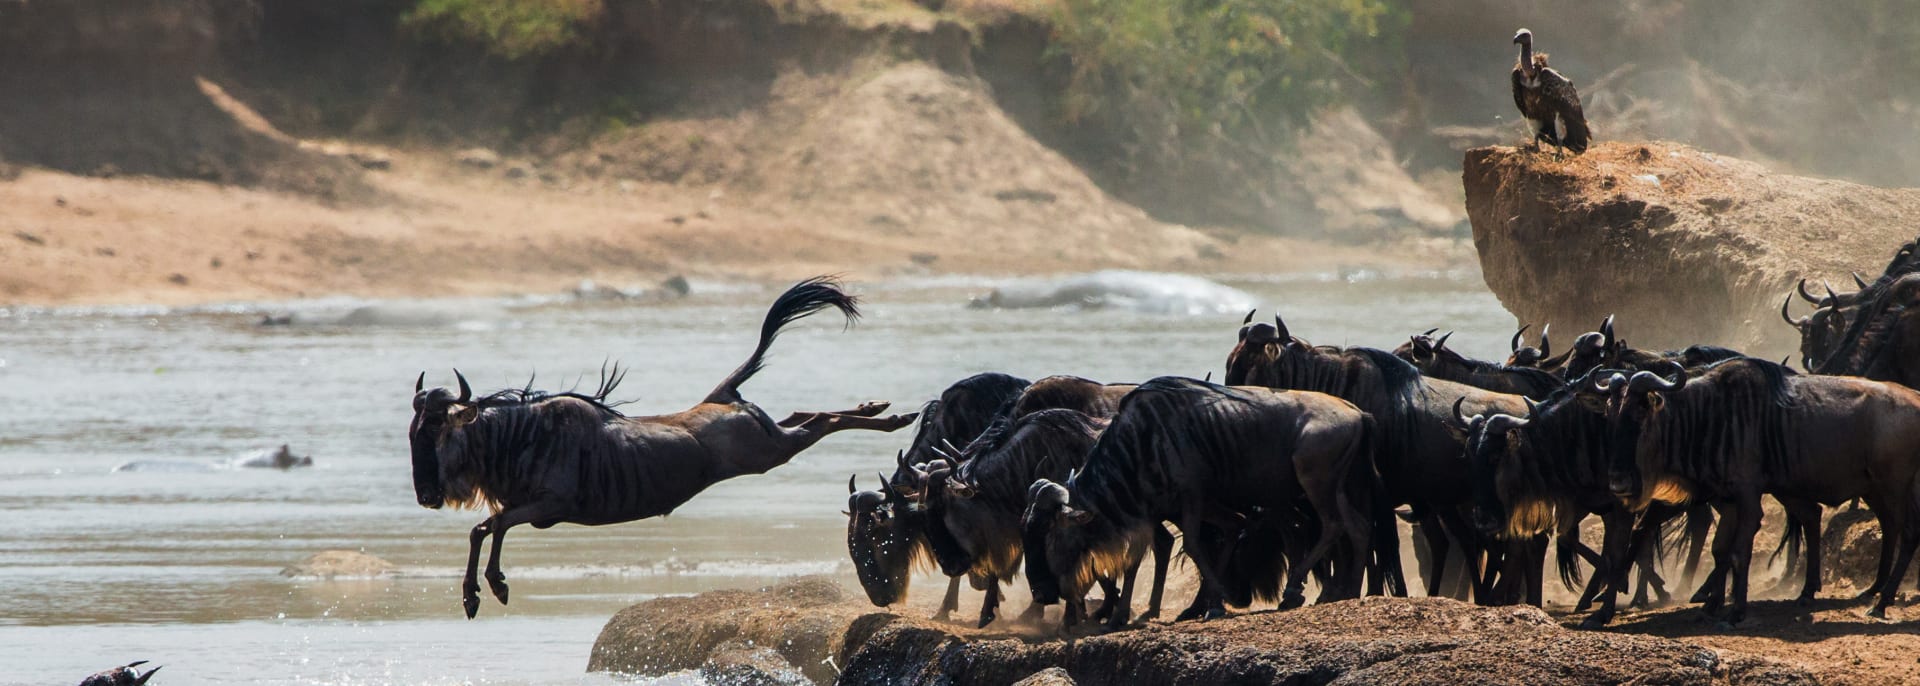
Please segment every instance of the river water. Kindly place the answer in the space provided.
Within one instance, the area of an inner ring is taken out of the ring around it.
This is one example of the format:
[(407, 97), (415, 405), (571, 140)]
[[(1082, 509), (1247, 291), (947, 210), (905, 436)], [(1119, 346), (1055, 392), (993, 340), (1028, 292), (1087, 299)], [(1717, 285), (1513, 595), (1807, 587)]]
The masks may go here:
[[(474, 512), (429, 511), (414, 505), (405, 438), (414, 376), (427, 369), (429, 382), (450, 385), (456, 364), (480, 391), (525, 384), (562, 389), (616, 359), (632, 369), (615, 398), (632, 400), (628, 413), (672, 412), (695, 402), (746, 356), (775, 288), (695, 283), (695, 296), (668, 304), (577, 303), (557, 298), (382, 303), (345, 323), (256, 327), (262, 312), (297, 311), (297, 321), (330, 321), (368, 302), (343, 300), (169, 308), (4, 309), (0, 323), (0, 683), (57, 684), (140, 658), (166, 666), (154, 684), (607, 684), (633, 681), (582, 672), (603, 621), (628, 604), (653, 597), (763, 584), (798, 573), (850, 574), (843, 543), (846, 476), (886, 469), (908, 433), (842, 432), (771, 473), (718, 484), (668, 518), (613, 526), (515, 530), (507, 536), (503, 564), (513, 589), (511, 607), (486, 597), (477, 620), (462, 618), (457, 587)], [(995, 281), (945, 278), (853, 284), (866, 301), (866, 319), (848, 331), (824, 314), (802, 322), (776, 344), (770, 364), (743, 392), (775, 416), (884, 399), (910, 410), (965, 374), (996, 369), (1033, 378), (1058, 372), (1126, 382), (1163, 374), (1218, 374), (1239, 322), (1239, 314), (1190, 315), (1079, 309), (979, 310), (964, 304)], [(1293, 331), (1317, 343), (1393, 347), (1412, 331), (1439, 325), (1455, 329), (1452, 348), (1503, 358), (1513, 322), (1473, 273), (1359, 278), (1302, 274), (1226, 281), (1282, 308)], [(330, 548), (364, 551), (401, 567), (393, 579), (324, 581), (281, 576), (282, 569)], [(312, 469), (113, 471), (132, 460), (204, 465), (283, 443), (315, 460)], [(697, 683), (680, 675), (654, 683)]]

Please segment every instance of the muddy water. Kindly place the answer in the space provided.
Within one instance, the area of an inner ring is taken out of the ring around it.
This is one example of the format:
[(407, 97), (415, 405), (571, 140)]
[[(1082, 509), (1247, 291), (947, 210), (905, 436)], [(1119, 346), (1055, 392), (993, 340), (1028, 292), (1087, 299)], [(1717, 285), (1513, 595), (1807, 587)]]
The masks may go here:
[[(366, 303), (341, 301), (192, 309), (6, 310), (0, 324), (0, 646), (7, 646), (0, 683), (65, 683), (98, 669), (140, 658), (167, 665), (160, 683), (369, 684), (594, 684), (616, 680), (582, 673), (592, 641), (608, 615), (648, 597), (757, 585), (794, 573), (846, 573), (841, 514), (847, 475), (885, 468), (907, 434), (841, 433), (771, 474), (722, 483), (666, 519), (599, 528), (519, 529), (508, 535), (504, 563), (513, 590), (511, 607), (487, 599), (476, 621), (462, 619), (456, 586), (475, 512), (426, 511), (413, 504), (405, 443), (413, 376), (425, 368), (430, 382), (450, 383), (455, 364), (482, 390), (521, 384), (534, 372), (540, 388), (564, 387), (615, 359), (633, 369), (618, 397), (635, 413), (672, 412), (698, 399), (747, 354), (772, 289), (715, 288), (680, 303), (647, 306), (522, 300), (382, 304), (391, 316), (268, 328), (254, 326), (262, 311), (297, 310), (297, 321), (326, 322)], [(1031, 377), (1062, 372), (1115, 381), (1219, 370), (1239, 316), (1177, 316), (1109, 311), (968, 309), (965, 296), (984, 292), (990, 281), (944, 280), (862, 284), (868, 317), (848, 332), (824, 316), (803, 323), (778, 343), (769, 367), (744, 390), (777, 417), (794, 410), (843, 408), (871, 398), (915, 406), (966, 373), (997, 369)], [(1393, 346), (1411, 331), (1444, 324), (1458, 330), (1454, 346), (1485, 355), (1503, 354), (1512, 322), (1473, 274), (1350, 280), (1304, 275), (1228, 282), (1282, 307), (1295, 331), (1318, 343)], [(328, 548), (361, 550), (400, 565), (395, 579), (326, 581), (282, 577), (281, 569)], [(317, 464), (304, 470), (113, 471), (136, 459), (208, 464), (285, 442)]]

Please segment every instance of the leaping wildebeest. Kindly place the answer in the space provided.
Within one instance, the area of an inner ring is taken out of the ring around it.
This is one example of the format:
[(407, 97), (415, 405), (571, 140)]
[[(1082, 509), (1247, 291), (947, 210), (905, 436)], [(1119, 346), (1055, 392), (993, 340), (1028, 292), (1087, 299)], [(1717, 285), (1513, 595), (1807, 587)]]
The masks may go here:
[(849, 429), (892, 431), (912, 423), (914, 415), (879, 417), (888, 404), (875, 402), (840, 412), (799, 412), (777, 422), (739, 394), (739, 387), (761, 369), (766, 351), (785, 325), (826, 308), (839, 309), (850, 321), (858, 317), (856, 299), (826, 276), (800, 282), (778, 297), (765, 318), (757, 346), (749, 358), (694, 407), (676, 414), (629, 418), (607, 404), (606, 397), (620, 380), (619, 372), (604, 376), (598, 390), (590, 395), (511, 389), (476, 398), (461, 375), (458, 395), (443, 387), (424, 389), (424, 375), (416, 382), (410, 438), (416, 499), (425, 508), (487, 506), (493, 514), (472, 529), (462, 600), (468, 618), (475, 616), (479, 603), (476, 569), (483, 538), (494, 538), (485, 577), (494, 596), (506, 604), (509, 590), (500, 569), (501, 541), (508, 528), (527, 523), (543, 530), (559, 523), (606, 525), (665, 515), (717, 482), (738, 476), (763, 473), (786, 462), (831, 433)]

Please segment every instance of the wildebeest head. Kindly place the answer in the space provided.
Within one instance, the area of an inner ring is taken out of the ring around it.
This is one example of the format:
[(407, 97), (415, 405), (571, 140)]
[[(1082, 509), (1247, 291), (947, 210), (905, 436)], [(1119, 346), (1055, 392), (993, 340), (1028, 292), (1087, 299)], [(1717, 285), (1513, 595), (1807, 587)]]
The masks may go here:
[(409, 427), (409, 441), (412, 455), (413, 479), (418, 503), (425, 507), (437, 509), (446, 503), (446, 491), (438, 447), (452, 429), (473, 419), (478, 410), (470, 403), (472, 396), (470, 387), (462, 374), (455, 370), (461, 392), (457, 395), (443, 387), (424, 389), (424, 371), (416, 381), (416, 390), (413, 400), (414, 416)]
[(1276, 313), (1273, 324), (1252, 322), (1253, 312), (1249, 312), (1238, 333), (1239, 341), (1229, 354), (1223, 384), (1229, 386), (1252, 385), (1281, 387), (1282, 381), (1272, 376), (1275, 363), (1291, 354), (1297, 357), (1311, 351), (1311, 346), (1304, 341), (1292, 336), (1282, 318)]
[[(1472, 521), (1484, 533), (1493, 534), (1504, 528), (1506, 509), (1499, 495), (1497, 477), (1500, 468), (1508, 456), (1508, 438), (1506, 421), (1514, 418), (1504, 414), (1468, 416), (1461, 410), (1465, 397), (1456, 400), (1453, 406), (1453, 421), (1446, 422), (1446, 428), (1463, 442), (1468, 459), (1472, 488)], [(1491, 420), (1501, 420), (1498, 427), (1490, 428)]]
[(1553, 369), (1564, 363), (1571, 354), (1571, 350), (1564, 352), (1557, 358), (1552, 355), (1549, 336), (1551, 324), (1541, 328), (1539, 347), (1535, 347), (1523, 345), (1522, 338), (1529, 326), (1523, 324), (1510, 341), (1511, 354), (1506, 363), (1508, 366)]
[[(1593, 383), (1594, 390), (1606, 396), (1604, 411), (1610, 425), (1617, 431), (1645, 426), (1666, 408), (1668, 396), (1684, 387), (1689, 379), (1685, 373), (1678, 374), (1674, 380), (1667, 380), (1652, 372), (1640, 371), (1629, 377), (1617, 373)], [(1651, 497), (1645, 483), (1646, 470), (1642, 462), (1650, 452), (1642, 449), (1638, 441), (1617, 441), (1612, 447), (1608, 473), (1608, 487), (1611, 492), (1637, 509), (1649, 501)]]
[(917, 540), (921, 533), (912, 523), (918, 512), (910, 503), (881, 491), (858, 491), (851, 477), (848, 483), (849, 488), (847, 542), (857, 577), (872, 603), (881, 607), (901, 602), (907, 594), (914, 562), (924, 546)]
[(1052, 604), (1061, 600), (1084, 597), (1091, 583), (1091, 575), (1080, 573), (1090, 552), (1088, 528), (1093, 520), (1092, 513), (1072, 506), (1068, 487), (1040, 478), (1029, 487), (1027, 506), (1022, 518), (1022, 526), (1026, 573), (1033, 598), (1037, 603)]
[(1789, 311), (1794, 295), (1790, 293), (1784, 299), (1781, 308), (1782, 318), (1799, 331), (1801, 339), (1802, 368), (1811, 370), (1826, 360), (1847, 330), (1847, 317), (1840, 308), (1831, 306), (1821, 307), (1807, 316), (1795, 319)]

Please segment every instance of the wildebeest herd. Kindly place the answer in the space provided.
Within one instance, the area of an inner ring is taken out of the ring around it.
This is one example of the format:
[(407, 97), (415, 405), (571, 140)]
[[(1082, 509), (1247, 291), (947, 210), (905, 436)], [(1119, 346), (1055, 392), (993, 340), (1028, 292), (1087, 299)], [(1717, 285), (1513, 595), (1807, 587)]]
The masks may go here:
[[(1113, 629), (1157, 615), (1176, 546), (1198, 572), (1200, 589), (1178, 619), (1220, 616), (1229, 607), (1275, 600), (1282, 609), (1305, 604), (1309, 577), (1318, 583), (1317, 602), (1408, 591), (1400, 554), (1400, 521), (1409, 521), (1426, 591), (1492, 604), (1541, 603), (1548, 556), (1594, 627), (1612, 620), (1621, 594), (1632, 591), (1636, 602), (1670, 598), (1661, 559), (1685, 553), (1679, 587), (1690, 587), (1711, 531), (1711, 568), (1691, 598), (1730, 624), (1743, 620), (1762, 496), (1775, 498), (1788, 514), (1784, 551), (1804, 572), (1803, 603), (1819, 590), (1821, 508), (1855, 501), (1871, 509), (1885, 534), (1870, 614), (1883, 618), (1920, 541), (1920, 395), (1908, 389), (1920, 322), (1905, 315), (1920, 290), (1920, 261), (1909, 244), (1880, 279), (1851, 294), (1799, 292), (1819, 309), (1797, 320), (1806, 372), (1704, 344), (1677, 351), (1635, 350), (1617, 335), (1611, 317), (1555, 355), (1546, 326), (1534, 348), (1515, 333), (1505, 362), (1469, 359), (1426, 330), (1393, 350), (1311, 345), (1276, 315), (1271, 323), (1247, 315), (1225, 360), (1223, 383), (1167, 376), (1136, 384), (1107, 384), (1064, 375), (1031, 381), (995, 372), (959, 380), (915, 415), (880, 416), (884, 402), (838, 412), (802, 412), (777, 421), (738, 394), (784, 325), (825, 308), (857, 318), (856, 300), (827, 278), (805, 280), (775, 300), (751, 357), (694, 408), (671, 416), (626, 417), (606, 400), (621, 377), (616, 367), (593, 393), (505, 390), (476, 398), (462, 377), (457, 391), (416, 383), (411, 439), (416, 497), (422, 506), (487, 506), (493, 513), (472, 530), (462, 601), (469, 617), (479, 605), (478, 559), (484, 538), (494, 538), (484, 579), (503, 604), (508, 592), (499, 562), (504, 531), (516, 525), (608, 524), (664, 515), (719, 480), (768, 471), (836, 430), (918, 428), (871, 491), (849, 479), (847, 544), (859, 581), (874, 605), (901, 603), (916, 565), (930, 562), (951, 579), (937, 617), (955, 612), (961, 577), (986, 594), (979, 625), (1001, 618), (1002, 587), (1024, 574), (1033, 601), (1019, 617), (1038, 622), (1045, 604), (1062, 604), (1064, 627), (1091, 619)], [(1148, 601), (1138, 616), (1131, 605), (1140, 566), (1150, 553), (1155, 558)], [(1596, 551), (1578, 535), (1588, 516), (1598, 517), (1603, 535)], [(1097, 585), (1104, 599), (1090, 614), (1084, 602)]]
[[(1616, 334), (1612, 317), (1556, 355), (1544, 326), (1536, 348), (1515, 333), (1506, 362), (1469, 359), (1427, 330), (1391, 351), (1311, 345), (1276, 316), (1271, 324), (1247, 316), (1227, 357), (1223, 384), (1165, 376), (1133, 386), (1054, 376), (1032, 382), (993, 372), (963, 379), (924, 407), (914, 440), (872, 491), (849, 480), (847, 547), (869, 599), (883, 607), (903, 600), (915, 560), (931, 560), (951, 580), (938, 617), (954, 611), (960, 577), (987, 593), (979, 624), (998, 618), (999, 587), (1022, 568), (1035, 604), (1022, 617), (1038, 617), (1041, 604), (1064, 603), (1063, 625), (1082, 622), (1085, 598), (1097, 584), (1106, 597), (1093, 616), (1114, 628), (1158, 614), (1174, 526), (1202, 587), (1181, 618), (1212, 616), (1259, 599), (1278, 599), (1281, 609), (1302, 605), (1308, 576), (1320, 581), (1319, 601), (1405, 591), (1397, 519), (1412, 521), (1429, 594), (1444, 594), (1449, 555), (1465, 559), (1460, 595), (1488, 604), (1541, 603), (1549, 548), (1557, 571), (1594, 627), (1611, 622), (1623, 592), (1641, 603), (1670, 597), (1658, 563), (1668, 555), (1685, 555), (1678, 587), (1690, 587), (1710, 536), (1712, 565), (1690, 598), (1730, 625), (1743, 621), (1763, 495), (1776, 499), (1785, 511), (1788, 573), (1803, 572), (1799, 601), (1808, 603), (1820, 588), (1822, 506), (1865, 503), (1883, 531), (1878, 573), (1859, 598), (1873, 600), (1868, 614), (1883, 618), (1920, 544), (1920, 398), (1907, 384), (1920, 382), (1920, 312), (1905, 314), (1920, 296), (1920, 260), (1909, 243), (1879, 279), (1850, 294), (1797, 292), (1818, 309), (1790, 322), (1802, 333), (1803, 372), (1712, 345), (1663, 352), (1632, 348)], [(1137, 569), (1150, 551), (1157, 559), (1145, 614), (1128, 616)], [(1588, 516), (1598, 517), (1604, 535), (1597, 551), (1578, 535)]]

